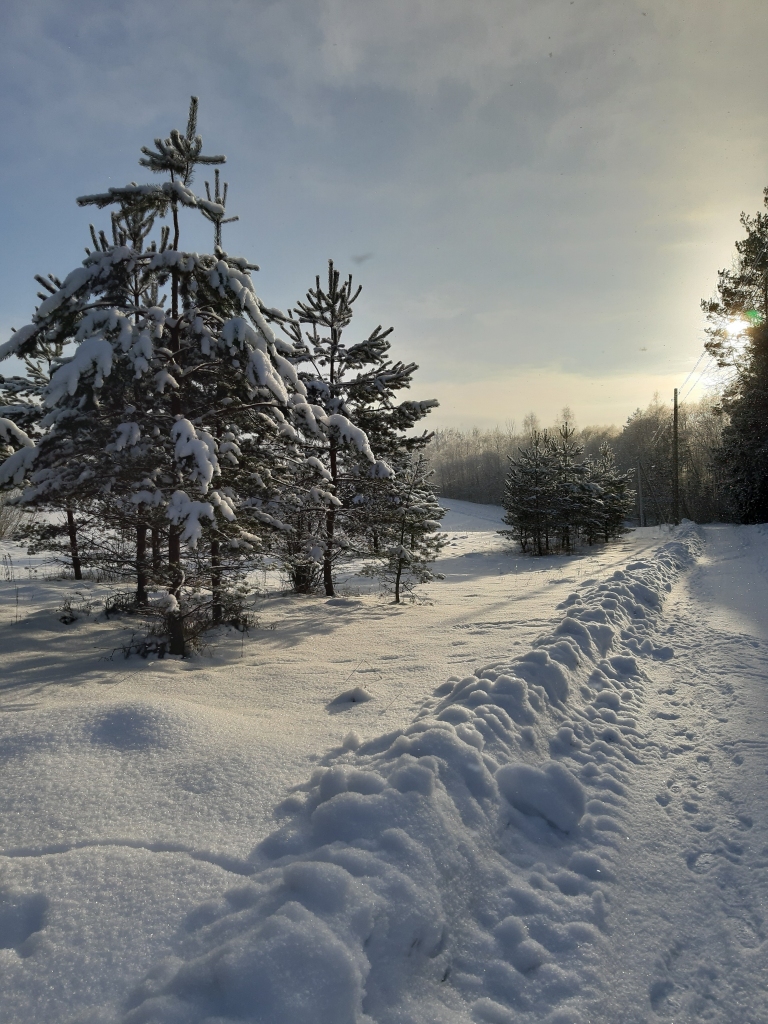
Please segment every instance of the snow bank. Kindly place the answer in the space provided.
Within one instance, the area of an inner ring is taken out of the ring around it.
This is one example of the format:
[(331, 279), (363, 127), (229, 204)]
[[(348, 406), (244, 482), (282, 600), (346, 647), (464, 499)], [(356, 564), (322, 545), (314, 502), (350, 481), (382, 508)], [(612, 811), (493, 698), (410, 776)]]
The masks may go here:
[(626, 789), (645, 742), (632, 715), (643, 687), (642, 658), (672, 654), (653, 640), (664, 595), (700, 549), (696, 527), (684, 524), (652, 558), (631, 564), (605, 582), (587, 585), (563, 601), (564, 619), (529, 652), (442, 685), (411, 726), (365, 743), (346, 742), (277, 809), (283, 825), (251, 853), (252, 877), (188, 916), (177, 956), (159, 965), (134, 992), (124, 1024), (244, 1020), (274, 1024), (340, 1024), (485, 1021), (508, 1024), (530, 1010), (541, 1020), (579, 1022), (588, 990), (605, 983), (590, 966), (590, 951), (604, 944)]

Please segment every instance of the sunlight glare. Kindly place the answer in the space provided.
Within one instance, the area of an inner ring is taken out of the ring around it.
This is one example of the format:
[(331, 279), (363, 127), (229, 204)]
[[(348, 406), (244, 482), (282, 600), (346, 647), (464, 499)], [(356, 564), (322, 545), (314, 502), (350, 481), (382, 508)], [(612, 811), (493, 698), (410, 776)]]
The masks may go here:
[(751, 325), (748, 321), (741, 319), (731, 320), (724, 329), (730, 338), (736, 338), (743, 334)]

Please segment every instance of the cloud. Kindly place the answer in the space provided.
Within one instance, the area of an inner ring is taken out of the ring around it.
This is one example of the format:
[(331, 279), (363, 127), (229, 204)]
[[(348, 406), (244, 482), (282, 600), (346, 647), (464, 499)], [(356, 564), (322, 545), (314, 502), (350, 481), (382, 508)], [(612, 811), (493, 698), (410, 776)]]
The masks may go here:
[[(698, 298), (710, 293), (739, 233), (738, 213), (759, 206), (768, 151), (768, 67), (763, 58), (768, 8), (753, 1), (631, 0), (316, 0), (123, 0), (30, 0), (0, 7), (0, 87), (7, 99), (0, 114), (0, 172), (7, 197), (0, 268), (6, 287), (0, 319), (19, 325), (30, 318), (35, 290), (31, 275), (42, 269), (65, 273), (81, 256), (88, 222), (74, 206), (73, 196), (139, 177), (138, 147), (184, 123), (190, 93), (201, 95), (200, 129), (211, 148), (228, 153), (229, 206), (242, 220), (226, 229), (225, 243), (263, 266), (256, 285), (270, 304), (289, 306), (306, 290), (329, 257), (350, 253), (364, 291), (355, 321), (394, 324), (398, 355), (420, 361), (425, 382), (453, 374), (453, 404), (470, 420), (479, 380), (513, 378), (517, 366), (535, 364), (569, 376), (569, 386), (620, 373), (646, 383), (687, 372), (702, 347)], [(189, 247), (210, 246), (208, 227), (184, 220)]]

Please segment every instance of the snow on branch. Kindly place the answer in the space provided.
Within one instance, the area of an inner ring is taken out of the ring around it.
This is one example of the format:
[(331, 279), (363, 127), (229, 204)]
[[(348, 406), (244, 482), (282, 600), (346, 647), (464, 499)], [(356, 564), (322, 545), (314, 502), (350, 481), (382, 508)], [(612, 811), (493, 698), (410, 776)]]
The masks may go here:
[(178, 181), (169, 181), (158, 184), (139, 185), (134, 183), (121, 187), (110, 187), (107, 192), (78, 197), (76, 201), (79, 206), (95, 205), (100, 208), (122, 203), (128, 200), (144, 199), (149, 205), (155, 205), (161, 214), (173, 200), (191, 208), (200, 208), (215, 216), (223, 217), (225, 213), (224, 207), (219, 204), (197, 196), (186, 186)]
[(14, 332), (9, 340), (0, 345), (0, 360), (16, 354), (22, 346), (40, 330), (40, 325), (33, 323), (25, 326)]
[(106, 446), (105, 451), (111, 451), (118, 452), (126, 448), (132, 447), (136, 445), (140, 439), (141, 433), (139, 425), (133, 421), (126, 423), (122, 423), (117, 426), (117, 440)]
[(362, 429), (356, 426), (344, 415), (337, 413), (324, 417), (324, 421), (329, 426), (337, 430), (343, 440), (354, 445), (361, 454), (371, 463), (375, 463), (375, 459), (366, 434)]
[(154, 375), (156, 393), (157, 392), (164, 395), (166, 387), (178, 390), (179, 386), (177, 381), (167, 370), (163, 369), (158, 372)]
[(111, 344), (101, 334), (83, 340), (71, 358), (55, 371), (46, 390), (45, 397), (45, 405), (50, 408), (54, 406), (66, 395), (75, 395), (81, 376), (95, 370), (94, 388), (101, 388), (104, 378), (110, 374), (112, 369), (113, 351)]
[(26, 475), (31, 469), (38, 451), (37, 447), (33, 445), (32, 447), (26, 446), (21, 448), (8, 457), (0, 466), (0, 486), (20, 486), (23, 482)]
[(34, 448), (34, 441), (11, 420), (4, 418), (0, 418), (0, 436), (6, 443), (11, 444), (15, 441), (20, 447)]
[(248, 374), (249, 380), (252, 384), (266, 387), (283, 405), (288, 403), (288, 393), (282, 380), (276, 373), (270, 359), (259, 349), (254, 349), (251, 353), (248, 365)]
[(167, 511), (167, 518), (174, 524), (178, 526), (183, 525), (181, 536), (182, 543), (189, 544), (192, 549), (196, 547), (202, 535), (201, 516), (214, 522), (215, 518), (213, 505), (209, 502), (203, 502), (191, 499), (183, 490), (176, 490), (172, 496)]
[(189, 458), (193, 460), (192, 480), (199, 482), (202, 493), (206, 493), (214, 477), (221, 473), (216, 452), (216, 442), (204, 429), (196, 429), (189, 420), (181, 418), (176, 421), (171, 429), (171, 437), (175, 444), (175, 457), (180, 460)]
[(318, 458), (314, 456), (310, 456), (304, 460), (304, 465), (314, 469), (326, 482), (332, 482), (333, 478), (331, 473), (326, 468)]

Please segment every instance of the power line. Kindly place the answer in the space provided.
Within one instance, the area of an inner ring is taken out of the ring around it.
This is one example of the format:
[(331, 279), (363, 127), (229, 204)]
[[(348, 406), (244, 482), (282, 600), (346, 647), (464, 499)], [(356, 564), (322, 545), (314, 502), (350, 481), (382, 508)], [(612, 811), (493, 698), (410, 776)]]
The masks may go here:
[(710, 368), (715, 358), (711, 356), (707, 362), (698, 377), (691, 386), (681, 400), (681, 401), (689, 395), (699, 383), (705, 374)]
[(685, 379), (679, 390), (681, 392), (684, 390), (685, 386), (690, 378), (695, 372), (701, 361), (707, 353), (705, 349), (700, 355), (697, 361), (694, 366)]

